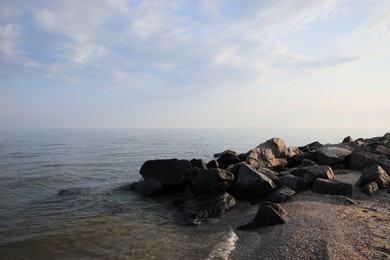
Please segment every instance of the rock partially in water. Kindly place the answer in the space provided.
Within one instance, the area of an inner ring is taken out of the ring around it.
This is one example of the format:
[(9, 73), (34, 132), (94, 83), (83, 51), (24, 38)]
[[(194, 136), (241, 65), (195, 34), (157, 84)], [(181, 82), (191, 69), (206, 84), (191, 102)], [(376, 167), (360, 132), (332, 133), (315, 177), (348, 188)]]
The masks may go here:
[(230, 150), (226, 150), (228, 151), (223, 152), (219, 158), (218, 157), (217, 161), (221, 168), (222, 165), (225, 169), (230, 165), (235, 164), (241, 162), (240, 158), (236, 155), (236, 152)]
[(161, 182), (157, 180), (153, 179), (146, 179), (148, 180), (143, 180), (130, 184), (130, 190), (131, 190), (138, 193), (142, 196), (148, 197), (152, 197), (160, 195), (163, 191), (163, 187)]
[(255, 229), (261, 227), (269, 226), (278, 225), (286, 223), (287, 219), (287, 212), (278, 204), (267, 201), (260, 203), (259, 206), (257, 213), (252, 222), (249, 223), (245, 225), (238, 227), (238, 230), (248, 230)]

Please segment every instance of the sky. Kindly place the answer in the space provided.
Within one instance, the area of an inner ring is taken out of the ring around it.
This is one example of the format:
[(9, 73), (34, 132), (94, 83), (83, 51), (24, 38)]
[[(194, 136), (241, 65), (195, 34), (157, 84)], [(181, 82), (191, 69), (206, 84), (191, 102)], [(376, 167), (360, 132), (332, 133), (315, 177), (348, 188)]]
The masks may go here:
[(195, 1), (177, 0), (0, 0), (0, 128), (217, 128), (221, 127), (348, 128), (390, 129), (390, 0), (288, 0), (258, 1), (204, 0)]

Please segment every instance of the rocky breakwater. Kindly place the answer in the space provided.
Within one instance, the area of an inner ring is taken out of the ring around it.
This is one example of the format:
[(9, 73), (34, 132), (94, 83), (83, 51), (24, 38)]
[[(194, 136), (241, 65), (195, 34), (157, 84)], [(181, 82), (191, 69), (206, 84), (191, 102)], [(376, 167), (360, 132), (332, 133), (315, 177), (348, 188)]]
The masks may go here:
[[(280, 204), (286, 201), (299, 192), (309, 190), (315, 193), (322, 194), (353, 196), (354, 190), (359, 189), (370, 196), (379, 189), (387, 189), (390, 193), (390, 135), (388, 132), (385, 136), (366, 139), (360, 138), (354, 141), (351, 137), (346, 137), (340, 144), (330, 144), (322, 145), (318, 141), (301, 147), (287, 147), (281, 138), (273, 138), (242, 154), (229, 150), (215, 155), (216, 159), (206, 163), (202, 159), (182, 160), (175, 159), (146, 161), (139, 170), (143, 179), (130, 185), (130, 189), (138, 193), (142, 196), (151, 197), (161, 196), (167, 194), (174, 194), (174, 196), (167, 196), (183, 213), (190, 224), (199, 224), (203, 219), (221, 217), (226, 211), (234, 207), (238, 200), (244, 200), (259, 205), (258, 211), (252, 222), (237, 228), (243, 230), (258, 228), (263, 226), (283, 224), (287, 221), (287, 213)], [(339, 181), (337, 172), (342, 170), (344, 174), (349, 170), (361, 170), (361, 177), (355, 184)]]

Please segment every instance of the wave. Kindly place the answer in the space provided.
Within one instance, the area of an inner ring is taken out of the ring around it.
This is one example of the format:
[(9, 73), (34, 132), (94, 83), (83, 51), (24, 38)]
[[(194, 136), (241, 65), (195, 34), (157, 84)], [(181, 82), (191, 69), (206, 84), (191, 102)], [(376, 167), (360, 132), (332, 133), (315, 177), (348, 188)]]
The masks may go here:
[(209, 255), (207, 259), (208, 260), (218, 259), (222, 259), (226, 260), (228, 259), (230, 254), (235, 248), (238, 237), (235, 233), (231, 227), (227, 235), (224, 236), (225, 240), (220, 243)]

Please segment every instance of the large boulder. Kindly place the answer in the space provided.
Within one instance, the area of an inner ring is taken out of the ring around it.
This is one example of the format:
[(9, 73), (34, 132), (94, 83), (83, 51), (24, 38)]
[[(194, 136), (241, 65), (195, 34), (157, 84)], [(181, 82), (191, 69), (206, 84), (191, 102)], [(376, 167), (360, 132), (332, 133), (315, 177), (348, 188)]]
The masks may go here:
[(286, 223), (287, 219), (287, 214), (285, 210), (278, 204), (267, 201), (260, 203), (259, 206), (257, 213), (252, 222), (249, 223), (245, 225), (238, 227), (238, 230), (246, 230), (255, 229), (260, 227), (278, 225)]
[(348, 165), (350, 169), (357, 170), (363, 170), (369, 168), (374, 165), (378, 165), (382, 167), (386, 172), (390, 172), (390, 160), (385, 155), (381, 154), (375, 154), (366, 150), (364, 150), (358, 149), (360, 150), (355, 150), (350, 156), (348, 160)]
[(265, 195), (271, 194), (277, 186), (272, 180), (262, 173), (258, 171), (249, 165), (244, 164), (238, 169), (238, 174), (234, 191), (235, 191), (235, 196), (240, 199), (247, 200), (252, 200)]
[(234, 175), (231, 173), (221, 169), (214, 168), (206, 170), (202, 169), (194, 169), (189, 177), (191, 183), (197, 192), (213, 192), (222, 191), (230, 188), (234, 179)]
[(353, 189), (351, 184), (347, 183), (340, 182), (335, 180), (330, 180), (319, 178), (317, 178), (314, 183), (312, 189), (314, 193), (326, 194), (335, 195), (340, 195), (351, 196), (352, 194)]
[(219, 165), (223, 165), (225, 168), (232, 164), (235, 164), (241, 162), (241, 161), (234, 151), (228, 150), (224, 152), (223, 152), (219, 158), (218, 157), (217, 161)]
[(281, 186), (285, 186), (295, 191), (296, 192), (303, 191), (308, 189), (308, 184), (303, 178), (289, 174), (279, 177), (279, 182)]
[(300, 168), (297, 168), (290, 172), (290, 174), (303, 178), (303, 179), (308, 185), (312, 185), (317, 178), (330, 179), (335, 179), (335, 177), (332, 168), (328, 166), (324, 165), (315, 165), (313, 166), (304, 167)]
[(351, 145), (347, 144), (338, 144), (336, 145), (325, 145), (317, 149), (317, 151), (316, 155), (318, 163), (322, 165), (331, 165), (342, 162), (352, 153), (353, 149)]
[(388, 187), (390, 182), (390, 178), (389, 176), (383, 168), (377, 165), (375, 165), (371, 167), (370, 168), (363, 171), (361, 176), (357, 182), (355, 186), (362, 187), (374, 181), (375, 182), (377, 183), (380, 189), (383, 189)]
[(225, 192), (219, 193), (208, 193), (199, 195), (191, 198), (182, 203), (179, 207), (184, 213), (188, 218), (191, 223), (199, 219), (214, 218), (220, 217), (224, 212), (234, 207), (235, 205), (235, 200), (232, 196)]
[(288, 149), (282, 139), (278, 138), (273, 138), (261, 144), (257, 147), (249, 151), (246, 160), (247, 163), (255, 168), (265, 167), (267, 168), (271, 168), (279, 166), (283, 166), (287, 164), (286, 158), (287, 158)]
[(170, 159), (164, 159), (162, 160), (149, 160), (144, 163), (140, 169), (140, 173), (145, 180), (153, 179), (159, 181), (164, 188), (173, 187), (180, 187), (185, 185), (187, 181), (187, 177), (191, 172), (192, 169), (190, 161), (186, 160)]

